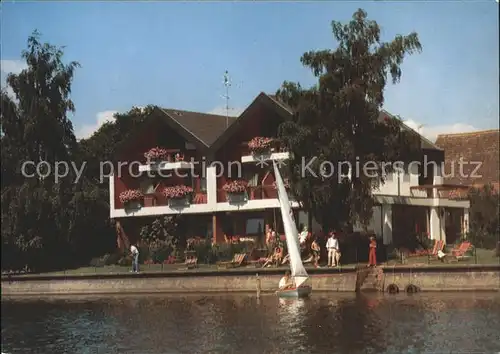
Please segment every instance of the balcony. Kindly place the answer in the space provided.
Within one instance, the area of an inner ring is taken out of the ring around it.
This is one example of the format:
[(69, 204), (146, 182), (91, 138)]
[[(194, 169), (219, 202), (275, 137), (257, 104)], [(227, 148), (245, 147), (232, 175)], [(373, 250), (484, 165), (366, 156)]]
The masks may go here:
[(162, 161), (148, 163), (146, 162), (138, 167), (140, 172), (157, 171), (166, 170), (189, 169), (193, 169), (195, 165), (194, 160), (194, 156), (189, 155), (182, 152), (178, 149), (168, 149), (166, 158)]
[[(273, 186), (263, 185), (260, 186), (251, 186), (247, 187), (246, 193), (248, 198), (248, 201), (257, 200), (278, 199), (278, 192)], [(217, 202), (222, 203), (229, 202), (226, 192), (222, 189), (217, 189)], [(290, 194), (289, 195), (289, 200), (296, 200)]]
[(268, 151), (261, 153), (257, 153), (249, 148), (249, 142), (247, 142), (242, 144), (242, 152), (241, 163), (255, 163), (264, 161), (279, 160), (287, 160), (290, 156), (289, 152), (285, 151), (283, 147), (276, 143), (272, 143)]
[[(143, 206), (144, 208), (153, 207), (169, 206), (168, 200), (165, 196), (158, 192), (154, 192), (156, 193), (144, 194)], [(207, 204), (207, 196), (206, 192), (198, 192), (193, 194), (192, 201), (191, 199), (190, 205)], [(124, 205), (117, 199), (115, 202), (115, 209), (124, 209)]]
[(412, 197), (421, 198), (436, 198), (454, 200), (467, 200), (469, 196), (467, 196), (469, 187), (462, 185), (450, 185), (445, 184), (441, 185), (426, 185), (416, 186), (410, 187)]

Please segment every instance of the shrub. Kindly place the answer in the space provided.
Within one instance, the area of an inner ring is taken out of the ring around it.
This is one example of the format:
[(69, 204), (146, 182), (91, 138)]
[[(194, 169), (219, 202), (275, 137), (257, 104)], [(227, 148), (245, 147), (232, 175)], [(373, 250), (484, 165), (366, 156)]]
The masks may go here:
[(105, 260), (105, 265), (109, 266), (110, 265), (114, 265), (118, 264), (118, 262), (124, 255), (123, 253), (115, 252), (117, 253), (110, 254)]
[(132, 257), (129, 255), (119, 258), (121, 259), (116, 263), (120, 266), (131, 266), (132, 264)]
[(140, 233), (141, 238), (146, 246), (148, 258), (153, 255), (161, 249), (161, 254), (165, 254), (168, 256), (174, 254), (179, 245), (180, 241), (175, 235), (177, 224), (174, 217), (166, 216), (164, 217), (156, 218), (152, 223), (142, 227)]

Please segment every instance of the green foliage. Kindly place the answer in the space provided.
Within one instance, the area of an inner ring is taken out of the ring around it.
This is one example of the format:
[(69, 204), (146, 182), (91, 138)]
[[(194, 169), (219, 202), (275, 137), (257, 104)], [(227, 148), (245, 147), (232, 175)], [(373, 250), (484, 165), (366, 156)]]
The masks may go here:
[(500, 240), (499, 205), (499, 193), (490, 185), (486, 185), (481, 188), (472, 188), (469, 192), (469, 199), (471, 204), (469, 212), (469, 233), (467, 237), (476, 247), (481, 248), (494, 249)]
[[(381, 122), (379, 116), (384, 100), (384, 91), (389, 74), (394, 84), (399, 81), (402, 74), (400, 66), (406, 56), (421, 51), (421, 45), (415, 32), (405, 36), (398, 36), (389, 42), (380, 42), (380, 26), (374, 21), (367, 20), (367, 13), (360, 9), (354, 13), (352, 20), (346, 24), (332, 21), (333, 34), (338, 43), (336, 50), (311, 51), (303, 54), (300, 62), (310, 69), (318, 81), (316, 85), (307, 89), (298, 84), (285, 81), (276, 96), (294, 111), (293, 118), (280, 126), (279, 137), (288, 149), (294, 153), (289, 165), (293, 192), (325, 229), (347, 227), (358, 221), (366, 225), (371, 218), (373, 205), (372, 189), (384, 181), (381, 162), (408, 161), (419, 157), (419, 141), (412, 132), (405, 128), (397, 118)], [(351, 180), (343, 176), (348, 170), (339, 171), (336, 166), (345, 161), (354, 166), (361, 166), (368, 161), (377, 162), (377, 177), (355, 174)], [(326, 178), (317, 177), (325, 160), (334, 164), (335, 170), (331, 176)], [(312, 170), (316, 172), (317, 176), (308, 173), (303, 177), (301, 165), (303, 156), (307, 162), (313, 159)]]
[(159, 258), (161, 254), (166, 254), (167, 257), (174, 254), (179, 246), (180, 240), (176, 233), (177, 223), (174, 217), (168, 216), (163, 216), (165, 217), (156, 218), (153, 222), (142, 227), (140, 233), (141, 239), (146, 246), (149, 252), (149, 256), (154, 260)]
[(1, 187), (1, 199), (2, 269), (19, 269), (27, 267), (32, 270), (46, 270), (86, 263), (94, 256), (101, 255), (115, 247), (114, 231), (109, 218), (108, 192), (95, 185), (90, 176), (84, 174), (78, 181), (73, 171), (56, 183), (52, 174), (47, 179), (23, 177), (20, 166), (26, 161), (46, 161), (53, 166), (56, 161), (75, 162), (77, 167), (83, 161), (79, 146), (76, 141), (68, 112), (73, 112), (75, 108), (70, 98), (71, 86), (75, 70), (79, 65), (75, 61), (64, 65), (62, 49), (40, 42), (40, 36), (36, 31), (28, 38), (28, 49), (22, 53), (28, 67), (18, 74), (10, 74), (7, 78), (7, 83), (15, 94), (11, 98), (6, 91), (1, 91), (1, 166), (2, 170)]

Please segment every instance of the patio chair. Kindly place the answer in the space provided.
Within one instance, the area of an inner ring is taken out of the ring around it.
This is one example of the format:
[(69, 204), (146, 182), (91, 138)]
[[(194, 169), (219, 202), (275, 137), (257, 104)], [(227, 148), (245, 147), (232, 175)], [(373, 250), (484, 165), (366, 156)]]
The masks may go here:
[(465, 241), (464, 241), (454, 248), (452, 250), (450, 254), (456, 261), (465, 260), (470, 258), (471, 256), (470, 255), (466, 255), (466, 252), (470, 250), (472, 246), (471, 242)]
[(443, 252), (445, 245), (445, 244), (444, 240), (436, 240), (436, 241), (432, 250), (428, 252), (427, 253), (427, 257), (428, 255), (429, 259), (437, 259), (440, 252)]
[(194, 256), (186, 256), (185, 263), (184, 263), (187, 267), (187, 269), (191, 269), (199, 267), (198, 266), (198, 257)]
[(228, 262), (218, 262), (217, 265), (219, 267), (225, 267), (226, 269), (240, 267), (243, 263), (247, 255), (245, 254), (247, 253), (238, 253), (234, 255), (232, 260)]

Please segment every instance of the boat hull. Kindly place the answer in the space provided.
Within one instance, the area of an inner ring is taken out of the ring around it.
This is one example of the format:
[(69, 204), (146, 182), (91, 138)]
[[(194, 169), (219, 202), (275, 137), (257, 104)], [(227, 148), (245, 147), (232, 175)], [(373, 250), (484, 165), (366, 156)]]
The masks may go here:
[(281, 298), (303, 298), (307, 297), (311, 294), (312, 290), (312, 286), (301, 286), (297, 288), (288, 289), (284, 290), (278, 290), (277, 292), (277, 296)]

